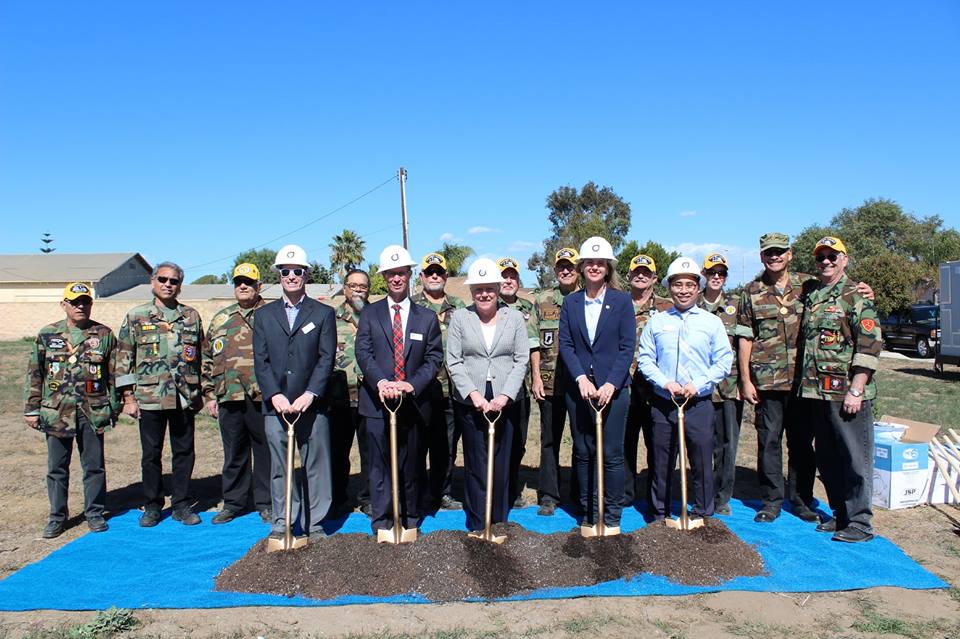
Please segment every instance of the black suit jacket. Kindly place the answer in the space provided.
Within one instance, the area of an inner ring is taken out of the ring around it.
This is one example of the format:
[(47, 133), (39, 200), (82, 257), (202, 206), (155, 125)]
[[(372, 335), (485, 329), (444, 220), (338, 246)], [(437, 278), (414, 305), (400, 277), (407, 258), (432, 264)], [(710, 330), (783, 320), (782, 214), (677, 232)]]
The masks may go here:
[(271, 302), (258, 309), (253, 338), (255, 374), (262, 393), (265, 414), (274, 415), (275, 411), (270, 400), (275, 394), (282, 394), (291, 402), (308, 390), (316, 395), (315, 405), (325, 403), (327, 383), (333, 371), (336, 348), (335, 314), (332, 308), (313, 299), (305, 296), (293, 328), (289, 327), (282, 299)]
[[(355, 344), (355, 356), (364, 378), (359, 390), (359, 414), (366, 417), (382, 417), (384, 409), (380, 401), (377, 385), (381, 380), (394, 381), (394, 367), (392, 317), (387, 297), (364, 308), (361, 313)], [(435, 312), (411, 302), (404, 340), (404, 359), (406, 379), (414, 388), (414, 397), (403, 400), (413, 399), (421, 415), (425, 415), (431, 397), (429, 391), (443, 363), (444, 357), (439, 324)]]

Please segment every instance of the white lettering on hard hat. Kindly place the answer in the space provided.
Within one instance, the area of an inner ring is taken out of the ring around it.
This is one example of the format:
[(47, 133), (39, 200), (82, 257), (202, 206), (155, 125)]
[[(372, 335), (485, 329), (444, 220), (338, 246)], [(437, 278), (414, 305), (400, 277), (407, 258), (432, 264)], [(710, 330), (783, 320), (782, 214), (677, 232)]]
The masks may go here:
[(295, 252), (293, 251), (288, 251), (287, 253), (287, 257), (289, 258), (293, 258), (295, 254)]
[(393, 253), (395, 254), (392, 254), (390, 259), (393, 261), (397, 261), (399, 260), (399, 256), (398, 253)]

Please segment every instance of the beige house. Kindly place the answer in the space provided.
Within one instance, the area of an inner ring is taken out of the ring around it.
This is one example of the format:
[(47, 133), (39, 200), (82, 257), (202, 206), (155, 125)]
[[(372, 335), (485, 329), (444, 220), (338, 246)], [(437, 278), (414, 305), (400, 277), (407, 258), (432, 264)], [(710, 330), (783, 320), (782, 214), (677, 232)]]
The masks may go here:
[(94, 289), (97, 298), (105, 297), (149, 282), (152, 266), (138, 253), (99, 253), (79, 254), (48, 254), (0, 255), (0, 302), (44, 302), (61, 300), (64, 288), (68, 283), (79, 281), (86, 283)]

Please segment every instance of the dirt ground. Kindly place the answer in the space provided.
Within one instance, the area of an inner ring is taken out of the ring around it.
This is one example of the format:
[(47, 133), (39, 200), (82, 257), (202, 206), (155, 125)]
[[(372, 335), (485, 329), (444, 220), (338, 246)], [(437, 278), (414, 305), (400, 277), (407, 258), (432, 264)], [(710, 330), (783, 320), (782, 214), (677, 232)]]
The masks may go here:
[[(876, 531), (894, 542), (920, 563), (952, 585), (949, 590), (925, 591), (883, 588), (847, 592), (799, 594), (731, 592), (680, 597), (590, 598), (502, 603), (456, 603), (421, 605), (379, 605), (320, 608), (247, 608), (208, 610), (136, 610), (139, 627), (125, 635), (140, 637), (405, 637), (573, 637), (577, 636), (724, 637), (960, 637), (960, 511), (952, 506), (927, 506), (902, 511), (875, 510)], [(70, 503), (70, 529), (56, 541), (40, 538), (48, 507), (44, 485), (45, 447), (41, 436), (25, 427), (21, 418), (6, 400), (0, 418), (0, 579), (88, 532), (83, 521), (79, 459), (73, 461)], [(126, 420), (108, 435), (106, 450), (108, 478), (108, 508), (114, 512), (140, 506), (139, 442), (135, 423)], [(0, 614), (0, 637), (65, 637), (80, 624), (92, 621), (95, 612), (38, 611)], [(200, 509), (217, 509), (220, 491), (221, 443), (215, 425), (204, 420), (197, 428), (197, 460), (193, 487)], [(756, 442), (750, 410), (746, 413), (738, 457), (737, 498), (756, 498)], [(525, 464), (526, 500), (535, 503), (538, 424), (536, 410), (532, 417)], [(882, 360), (889, 372), (917, 365), (910, 360)], [(569, 438), (563, 456), (569, 465)], [(0, 362), (8, 370), (17, 362)], [(352, 488), (355, 492), (358, 476), (354, 475)], [(818, 481), (818, 497), (825, 496)]]

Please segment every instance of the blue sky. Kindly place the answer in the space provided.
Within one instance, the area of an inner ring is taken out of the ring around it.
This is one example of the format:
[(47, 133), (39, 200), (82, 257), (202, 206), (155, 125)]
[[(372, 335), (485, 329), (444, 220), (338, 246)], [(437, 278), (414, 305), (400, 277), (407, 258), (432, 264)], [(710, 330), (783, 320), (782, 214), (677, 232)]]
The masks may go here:
[(285, 239), (271, 241), (342, 206), (407, 167), (411, 252), (418, 257), (451, 237), (490, 257), (510, 254), (525, 261), (549, 233), (544, 198), (559, 185), (581, 186), (589, 180), (611, 187), (633, 206), (632, 240), (652, 239), (697, 257), (714, 248), (730, 253), (733, 282), (757, 272), (757, 237), (770, 229), (793, 234), (869, 197), (890, 197), (918, 215), (940, 214), (949, 226), (960, 226), (960, 8), (957, 2), (732, 3), (508, 3), (126, 2), (48, 2), (5, 0), (0, 9), (0, 253), (36, 253), (41, 232), (52, 231), (59, 252), (141, 251), (150, 261), (173, 259), (187, 268), (187, 279), (225, 271), (241, 249), (296, 241), (322, 262), (328, 259), (330, 237), (348, 227), (366, 237), (370, 262), (384, 245), (400, 241), (399, 191), (395, 181)]

